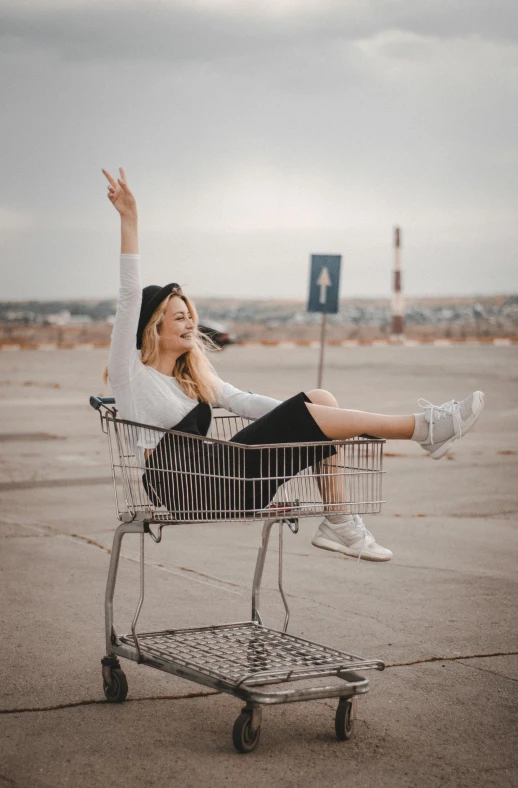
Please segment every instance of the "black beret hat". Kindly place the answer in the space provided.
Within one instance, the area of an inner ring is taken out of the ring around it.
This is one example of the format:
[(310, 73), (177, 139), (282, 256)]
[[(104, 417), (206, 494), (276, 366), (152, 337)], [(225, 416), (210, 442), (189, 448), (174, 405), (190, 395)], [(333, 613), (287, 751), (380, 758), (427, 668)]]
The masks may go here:
[(181, 288), (177, 283), (171, 283), (163, 287), (152, 285), (145, 287), (142, 292), (142, 300), (139, 320), (136, 337), (136, 345), (139, 350), (142, 345), (143, 333), (151, 317), (158, 306), (173, 290)]

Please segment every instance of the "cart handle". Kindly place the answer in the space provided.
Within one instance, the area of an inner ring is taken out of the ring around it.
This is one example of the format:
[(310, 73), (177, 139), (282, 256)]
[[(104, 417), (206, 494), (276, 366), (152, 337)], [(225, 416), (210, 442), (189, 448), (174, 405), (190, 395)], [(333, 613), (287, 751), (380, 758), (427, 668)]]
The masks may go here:
[(91, 396), (89, 400), (91, 407), (98, 411), (102, 406), (115, 405), (115, 397), (105, 397)]

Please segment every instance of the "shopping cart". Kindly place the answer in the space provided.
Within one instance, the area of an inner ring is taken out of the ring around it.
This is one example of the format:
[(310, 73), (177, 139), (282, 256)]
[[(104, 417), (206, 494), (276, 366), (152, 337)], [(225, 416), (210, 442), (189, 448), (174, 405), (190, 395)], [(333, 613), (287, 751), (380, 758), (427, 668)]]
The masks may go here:
[[(356, 671), (385, 668), (380, 659), (366, 659), (331, 648), (288, 633), (289, 609), (283, 587), (283, 543), (284, 525), (297, 534), (300, 517), (321, 517), (328, 513), (373, 513), (380, 512), (383, 446), (384, 441), (370, 438), (331, 442), (326, 444), (306, 443), (247, 446), (228, 441), (249, 421), (232, 415), (215, 416), (209, 438), (168, 430), (163, 430), (118, 418), (114, 398), (91, 397), (90, 403), (100, 414), (102, 428), (108, 439), (117, 512), (121, 522), (114, 535), (105, 599), (106, 656), (102, 660), (103, 689), (108, 702), (121, 703), (126, 699), (128, 684), (118, 658), (123, 657), (235, 696), (246, 703), (233, 726), (232, 740), (238, 752), (252, 752), (259, 739), (263, 705), (338, 697), (334, 728), (339, 741), (351, 738), (357, 695), (368, 692), (368, 680)], [(158, 544), (162, 538), (162, 528), (176, 524), (219, 522), (224, 521), (263, 521), (262, 537), (252, 584), (251, 620), (193, 628), (137, 633), (137, 623), (144, 599), (144, 550), (146, 534)], [(114, 626), (113, 603), (122, 539), (128, 533), (140, 534), (140, 595), (129, 634), (118, 634)], [(265, 626), (260, 613), (260, 590), (272, 526), (279, 524), (278, 588), (285, 612), (282, 631)], [(288, 469), (309, 451), (323, 459), (289, 479)], [(261, 473), (256, 479), (245, 475), (248, 451), (261, 454)], [(158, 445), (166, 447), (151, 473), (149, 459), (154, 453), (148, 448)], [(213, 462), (209, 468), (199, 460), (208, 449)], [(271, 503), (263, 498), (275, 489)]]

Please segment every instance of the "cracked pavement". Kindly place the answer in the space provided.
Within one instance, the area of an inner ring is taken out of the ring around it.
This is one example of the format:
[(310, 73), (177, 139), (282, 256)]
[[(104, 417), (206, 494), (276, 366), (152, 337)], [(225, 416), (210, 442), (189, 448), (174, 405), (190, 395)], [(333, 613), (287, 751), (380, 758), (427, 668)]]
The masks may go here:
[[(486, 410), (474, 430), (442, 461), (434, 463), (415, 445), (395, 441), (386, 451), (383, 513), (365, 519), (378, 541), (394, 551), (393, 561), (382, 565), (340, 558), (310, 545), (318, 521), (302, 520), (299, 535), (285, 534), (285, 586), (291, 609), (290, 632), (346, 651), (385, 660), (388, 670), (369, 673), (371, 691), (359, 699), (354, 736), (349, 742), (337, 742), (333, 731), (335, 702), (328, 700), (266, 708), (263, 715), (261, 741), (255, 753), (240, 757), (231, 746), (231, 727), (241, 707), (239, 700), (166, 674), (123, 661), (129, 684), (128, 702), (120, 706), (104, 703), (99, 661), (104, 654), (103, 599), (115, 519), (107, 447), (96, 413), (87, 406), (88, 395), (103, 392), (101, 376), (106, 354), (104, 350), (0, 353), (0, 491), (0, 589), (3, 644), (0, 672), (0, 787), (43, 788), (115, 786), (220, 786), (246, 783), (250, 786), (365, 786), (518, 786), (516, 721), (518, 672), (516, 610), (518, 422), (517, 347), (328, 348), (324, 383), (346, 407), (411, 413), (419, 395), (440, 402), (479, 387), (486, 392)], [(260, 534), (260, 525), (225, 524), (166, 527), (162, 544), (146, 543), (146, 598), (139, 626), (142, 631), (243, 620), (249, 616), (251, 581)], [(314, 384), (318, 355), (313, 349), (235, 348), (214, 358), (220, 375), (242, 388), (284, 397)], [(124, 542), (115, 604), (117, 628), (127, 632), (138, 597), (138, 539), (129, 535)], [(264, 622), (279, 627), (283, 611), (276, 591), (274, 539), (262, 597)]]

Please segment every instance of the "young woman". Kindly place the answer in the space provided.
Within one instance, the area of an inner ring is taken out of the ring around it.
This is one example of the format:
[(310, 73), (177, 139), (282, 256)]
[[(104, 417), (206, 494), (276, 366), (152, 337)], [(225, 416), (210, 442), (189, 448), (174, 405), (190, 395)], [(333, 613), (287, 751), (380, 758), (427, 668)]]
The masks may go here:
[[(463, 436), (478, 419), (484, 405), (484, 394), (478, 390), (459, 402), (454, 400), (438, 407), (420, 399), (423, 412), (412, 415), (396, 416), (341, 409), (331, 393), (321, 390), (302, 392), (284, 402), (265, 396), (244, 392), (219, 379), (208, 360), (197, 330), (197, 316), (194, 306), (177, 284), (141, 288), (137, 205), (122, 167), (118, 180), (103, 170), (108, 182), (108, 198), (121, 216), (121, 276), (119, 297), (108, 365), (108, 374), (120, 415), (129, 421), (196, 435), (208, 435), (211, 422), (211, 404), (255, 421), (231, 438), (237, 443), (252, 445), (275, 443), (318, 442), (347, 439), (367, 434), (387, 439), (405, 439), (417, 441), (435, 460), (444, 456), (453, 442)], [(320, 525), (312, 541), (315, 546), (368, 560), (385, 561), (391, 558), (391, 552), (378, 545), (358, 515), (328, 514)], [(157, 505), (184, 507), (190, 491), (171, 487), (172, 474), (157, 470), (179, 463), (187, 461), (172, 455), (168, 434), (158, 443), (147, 435), (147, 443), (140, 445), (147, 469), (143, 479), (148, 496)], [(282, 467), (286, 479), (304, 469), (327, 460), (330, 464), (335, 450), (331, 447), (292, 453), (289, 469)], [(282, 479), (275, 482), (245, 485), (245, 510), (267, 506)], [(188, 457), (207, 475), (220, 459), (219, 444), (203, 445), (196, 458)], [(247, 478), (259, 477), (265, 461), (264, 450), (247, 450), (246, 468), (233, 469)], [(234, 508), (234, 502), (215, 484), (211, 491), (215, 509)], [(330, 483), (329, 492), (323, 491), (325, 503), (331, 503), (333, 491)], [(270, 476), (283, 477), (277, 468)]]

